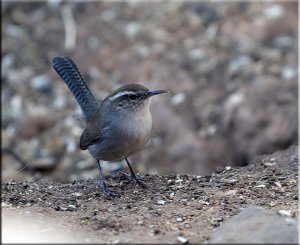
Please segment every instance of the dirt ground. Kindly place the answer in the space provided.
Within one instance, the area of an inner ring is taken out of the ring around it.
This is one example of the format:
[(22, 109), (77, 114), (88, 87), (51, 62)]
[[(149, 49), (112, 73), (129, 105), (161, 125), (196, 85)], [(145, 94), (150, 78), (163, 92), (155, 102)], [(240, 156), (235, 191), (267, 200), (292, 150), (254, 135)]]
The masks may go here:
[[(134, 183), (130, 183), (119, 174), (108, 177), (108, 186), (120, 195), (112, 199), (107, 199), (97, 188), (97, 179), (76, 181), (69, 184), (61, 184), (45, 180), (38, 182), (27, 182), (17, 183), (13, 180), (2, 184), (3, 233), (4, 241), (9, 235), (11, 230), (19, 226), (26, 236), (22, 237), (22, 233), (17, 237), (23, 241), (32, 241), (61, 242), (144, 243), (186, 243), (201, 243), (206, 241), (217, 227), (244, 208), (254, 206), (259, 206), (278, 211), (283, 210), (289, 211), (293, 218), (298, 218), (298, 146), (293, 146), (286, 150), (254, 158), (250, 165), (243, 167), (224, 167), (216, 169), (211, 175), (203, 176), (181, 175), (146, 175), (141, 177), (148, 185), (148, 189), (143, 189)], [(33, 236), (28, 236), (27, 231), (32, 230)], [(20, 221), (27, 222), (23, 227)], [(17, 239), (16, 235), (9, 238)]]

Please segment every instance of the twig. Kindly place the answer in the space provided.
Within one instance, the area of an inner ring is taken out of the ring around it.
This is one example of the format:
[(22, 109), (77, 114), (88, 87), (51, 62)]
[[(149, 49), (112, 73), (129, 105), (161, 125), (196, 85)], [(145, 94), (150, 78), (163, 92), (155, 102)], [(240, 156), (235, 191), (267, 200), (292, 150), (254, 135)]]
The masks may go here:
[(63, 20), (65, 31), (65, 47), (67, 50), (71, 50), (75, 48), (76, 42), (76, 25), (72, 12), (70, 5), (66, 5), (62, 7), (61, 12)]
[(22, 159), (21, 158), (20, 156), (11, 149), (7, 147), (3, 147), (2, 150), (2, 154), (6, 154), (4, 153), (11, 155), (15, 160), (21, 164), (21, 169), (17, 170), (17, 172), (19, 172), (25, 170), (26, 170), (34, 174), (36, 171), (26, 162)]

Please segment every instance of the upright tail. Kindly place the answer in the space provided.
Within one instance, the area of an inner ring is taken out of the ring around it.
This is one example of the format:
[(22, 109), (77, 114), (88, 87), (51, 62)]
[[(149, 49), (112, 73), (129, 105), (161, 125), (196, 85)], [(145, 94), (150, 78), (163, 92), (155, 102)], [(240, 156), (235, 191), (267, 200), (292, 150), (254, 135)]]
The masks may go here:
[(77, 101), (81, 108), (85, 118), (88, 122), (90, 120), (93, 114), (99, 106), (99, 104), (90, 90), (86, 82), (80, 73), (75, 63), (71, 58), (67, 57), (55, 57), (52, 61), (53, 67), (59, 75), (64, 81), (67, 85)]

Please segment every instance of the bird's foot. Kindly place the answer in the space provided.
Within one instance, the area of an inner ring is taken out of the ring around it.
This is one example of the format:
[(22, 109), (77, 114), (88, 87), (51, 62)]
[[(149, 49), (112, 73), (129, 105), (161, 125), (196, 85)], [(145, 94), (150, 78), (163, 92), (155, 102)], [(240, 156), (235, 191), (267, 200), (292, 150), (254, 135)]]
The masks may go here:
[(120, 172), (122, 175), (123, 176), (128, 180), (131, 181), (133, 181), (138, 184), (144, 188), (145, 188), (149, 187), (138, 177), (134, 174), (135, 175), (132, 175), (125, 173), (121, 171)]
[(109, 189), (106, 184), (105, 181), (101, 180), (100, 181), (98, 185), (98, 188), (100, 188), (106, 196), (107, 197), (116, 197), (117, 195), (117, 194)]

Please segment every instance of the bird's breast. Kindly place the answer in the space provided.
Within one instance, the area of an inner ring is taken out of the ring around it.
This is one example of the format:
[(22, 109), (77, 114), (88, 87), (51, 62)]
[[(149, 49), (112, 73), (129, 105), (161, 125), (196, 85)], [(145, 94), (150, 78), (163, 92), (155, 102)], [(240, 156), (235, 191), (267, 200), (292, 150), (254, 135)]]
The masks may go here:
[(149, 139), (151, 134), (152, 128), (152, 117), (150, 112), (142, 115), (125, 115), (122, 117), (115, 117), (111, 122), (105, 132), (106, 132), (101, 143), (89, 147), (91, 154), (97, 159), (109, 161), (114, 161), (121, 160), (140, 151)]
[(121, 123), (122, 127), (122, 131), (121, 135), (126, 139), (127, 139), (127, 143), (133, 148), (140, 148), (144, 146), (147, 142), (149, 140), (152, 129), (152, 117), (150, 113), (148, 113), (141, 116), (133, 115), (133, 116), (126, 119), (124, 118)]

